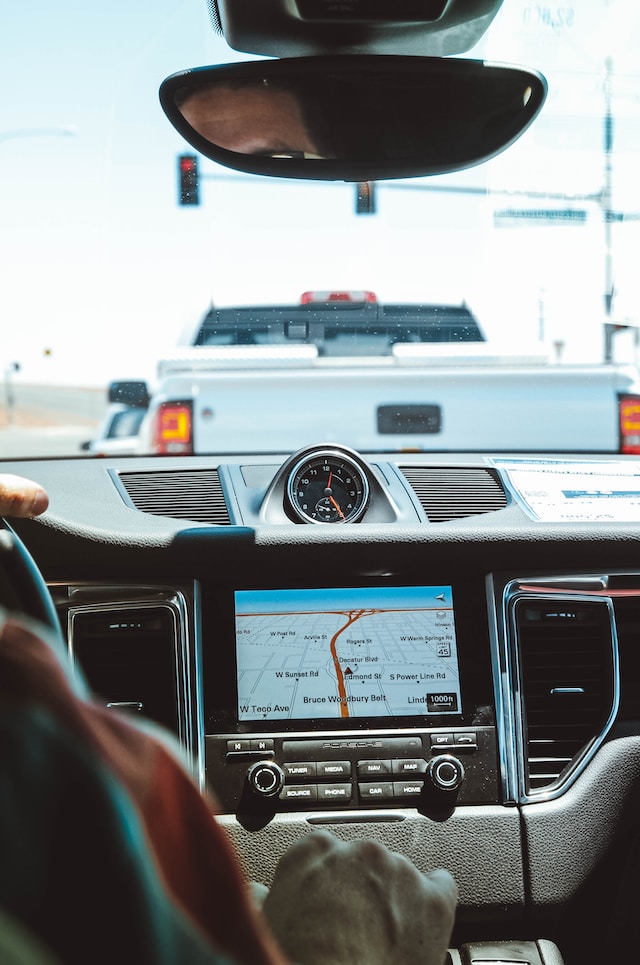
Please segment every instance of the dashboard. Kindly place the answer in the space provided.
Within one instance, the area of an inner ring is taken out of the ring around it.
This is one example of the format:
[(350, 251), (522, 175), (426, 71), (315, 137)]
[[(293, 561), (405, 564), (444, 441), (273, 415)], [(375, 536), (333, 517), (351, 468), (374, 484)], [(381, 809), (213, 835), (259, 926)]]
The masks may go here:
[(424, 867), (447, 866), (461, 889), (455, 941), (551, 938), (559, 943), (567, 962), (591, 961), (599, 940), (611, 950), (611, 930), (595, 939), (582, 928), (585, 914), (613, 923), (637, 869), (632, 844), (640, 831), (638, 800), (640, 769), (640, 534), (628, 480), (638, 469), (634, 458), (588, 457), (589, 473), (618, 479), (619, 504), (603, 519), (604, 484), (584, 488), (587, 461), (575, 457), (420, 453), (360, 454), (339, 446), (308, 447), (295, 455), (78, 459), (0, 464), (0, 470), (36, 478), (50, 494), (50, 509), (42, 518), (14, 523), (47, 580), (71, 653), (100, 699), (131, 714), (145, 713), (174, 732), (190, 755), (197, 780), (214, 789), (223, 823), (251, 877), (268, 885), (279, 857), (295, 838), (320, 825), (345, 838), (374, 836)]

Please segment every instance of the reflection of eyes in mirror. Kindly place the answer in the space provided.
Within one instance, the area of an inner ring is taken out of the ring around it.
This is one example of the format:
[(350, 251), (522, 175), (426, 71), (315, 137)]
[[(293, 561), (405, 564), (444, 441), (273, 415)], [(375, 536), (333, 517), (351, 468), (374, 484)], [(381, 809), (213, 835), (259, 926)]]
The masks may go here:
[(184, 118), (199, 134), (223, 149), (242, 154), (272, 157), (318, 159), (325, 157), (310, 131), (300, 98), (293, 92), (265, 80), (261, 82), (237, 83), (230, 82), (211, 86), (204, 86), (188, 94), (179, 105)]

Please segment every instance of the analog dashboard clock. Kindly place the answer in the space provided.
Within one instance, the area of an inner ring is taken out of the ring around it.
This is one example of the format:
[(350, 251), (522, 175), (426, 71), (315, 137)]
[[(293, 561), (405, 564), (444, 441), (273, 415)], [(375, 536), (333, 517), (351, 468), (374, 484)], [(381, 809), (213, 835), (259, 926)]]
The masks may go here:
[(293, 466), (287, 481), (287, 492), (288, 508), (293, 518), (309, 523), (352, 523), (361, 519), (367, 507), (370, 492), (368, 480), (363, 470), (354, 459), (339, 449), (326, 448), (317, 450), (304, 456)]

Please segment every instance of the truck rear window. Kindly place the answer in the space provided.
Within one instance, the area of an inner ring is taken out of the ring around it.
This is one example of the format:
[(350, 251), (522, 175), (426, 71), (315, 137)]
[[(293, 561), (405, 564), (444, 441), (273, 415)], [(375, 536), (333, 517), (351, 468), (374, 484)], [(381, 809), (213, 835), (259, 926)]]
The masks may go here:
[(195, 344), (200, 346), (243, 345), (310, 344), (317, 346), (319, 356), (390, 355), (394, 344), (401, 343), (447, 343), (484, 342), (485, 338), (474, 316), (466, 306), (407, 304), (396, 305), (336, 303), (320, 307), (316, 305), (248, 307), (211, 309), (203, 319)]

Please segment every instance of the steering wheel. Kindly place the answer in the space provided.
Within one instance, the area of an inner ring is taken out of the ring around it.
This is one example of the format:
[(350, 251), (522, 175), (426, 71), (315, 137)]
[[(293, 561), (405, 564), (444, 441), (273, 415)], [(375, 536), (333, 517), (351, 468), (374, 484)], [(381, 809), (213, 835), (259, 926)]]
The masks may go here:
[(39, 622), (59, 634), (60, 626), (52, 599), (43, 577), (34, 560), (21, 539), (5, 519), (0, 518), (0, 605), (9, 611), (20, 613)]

